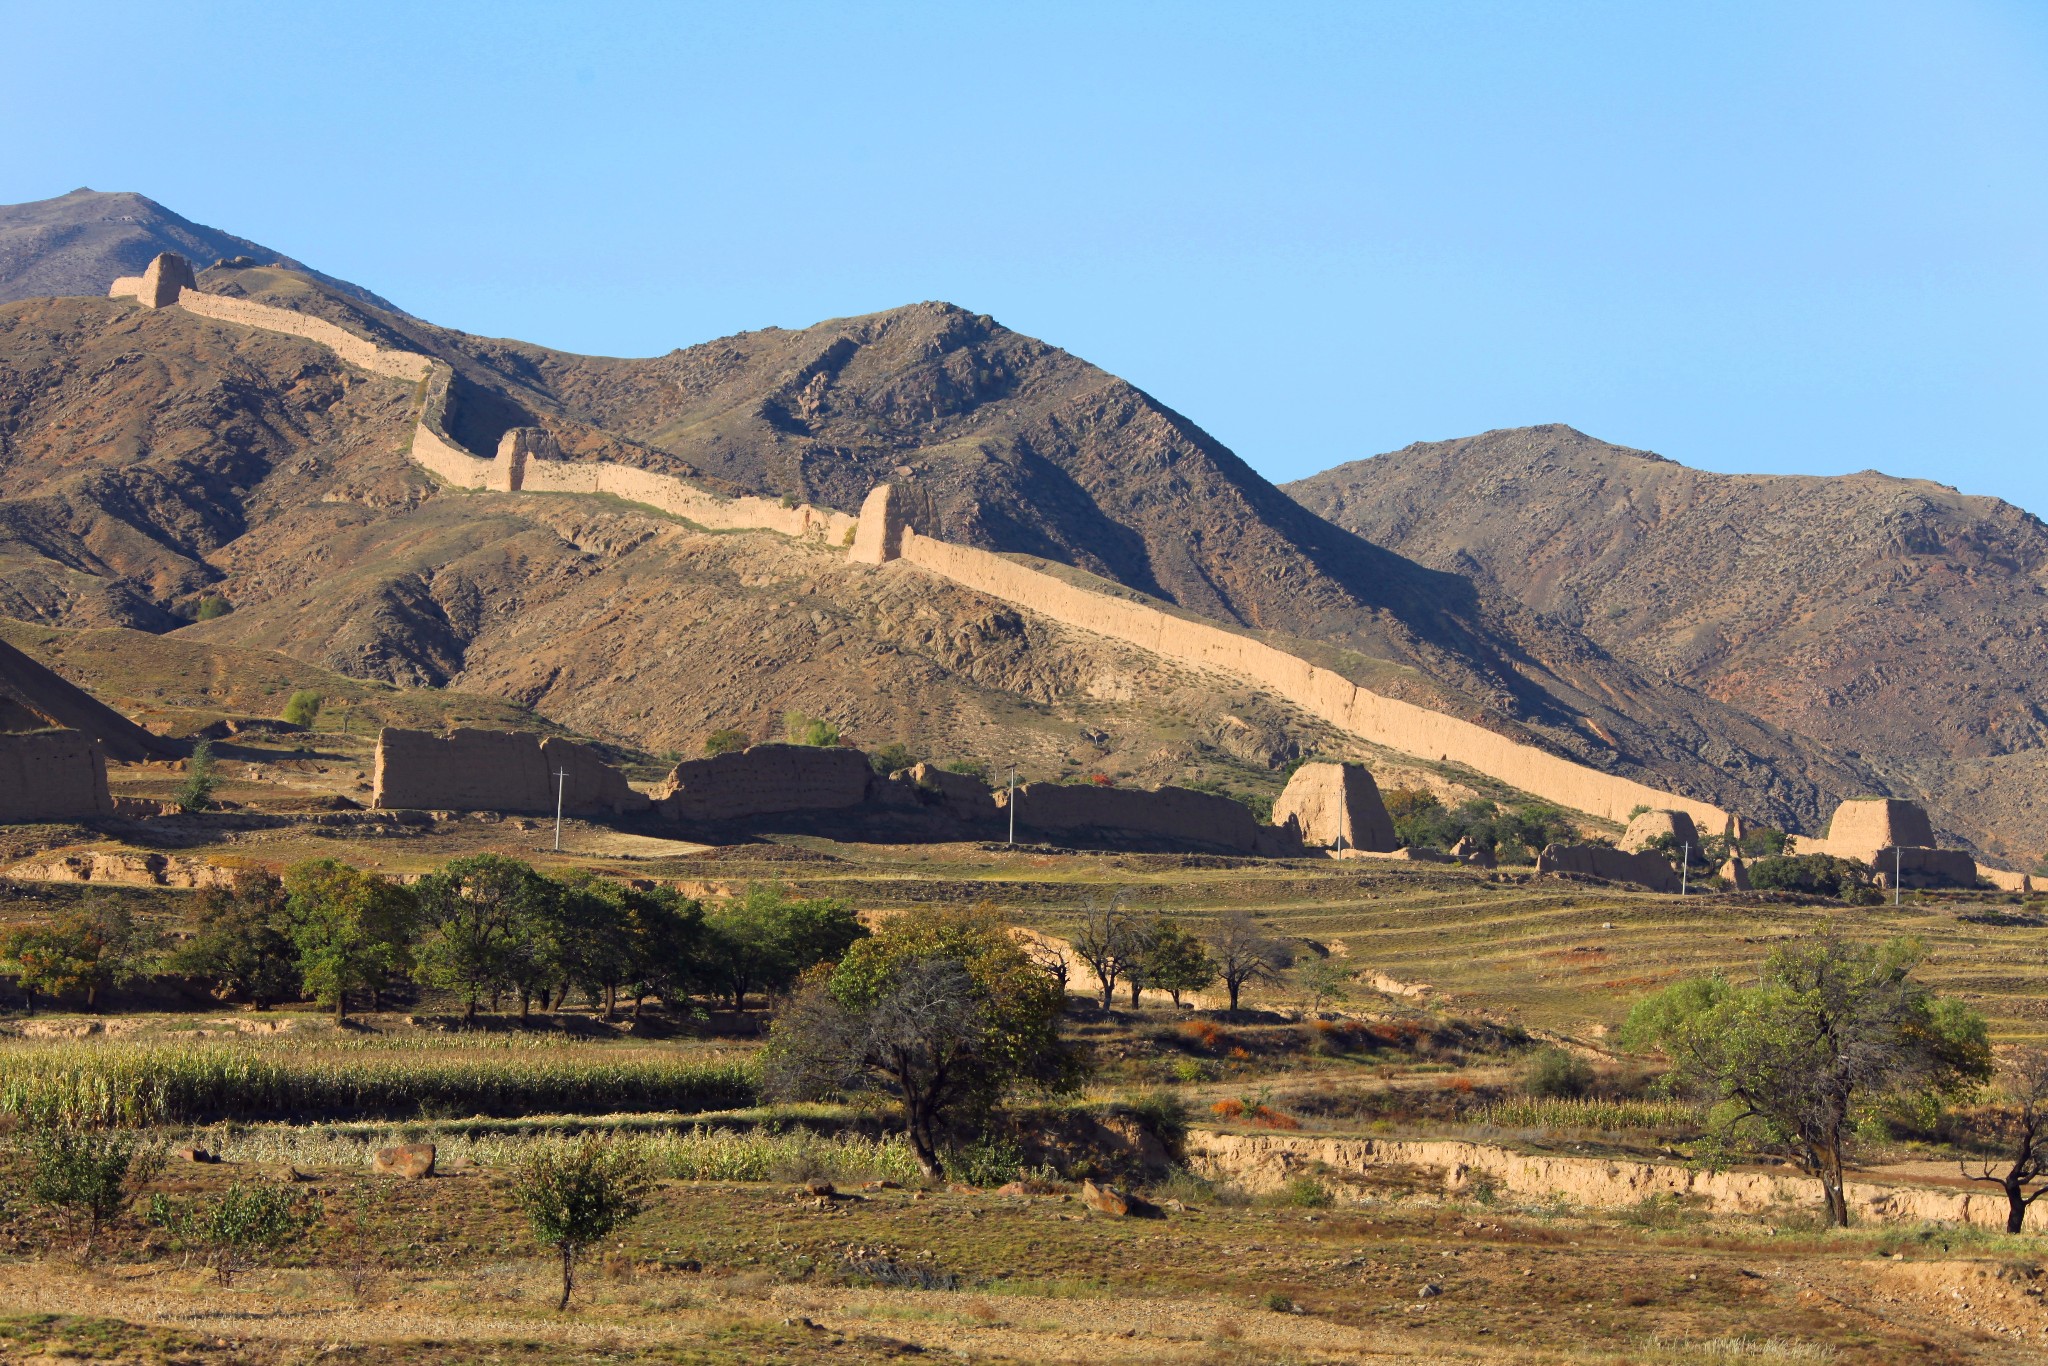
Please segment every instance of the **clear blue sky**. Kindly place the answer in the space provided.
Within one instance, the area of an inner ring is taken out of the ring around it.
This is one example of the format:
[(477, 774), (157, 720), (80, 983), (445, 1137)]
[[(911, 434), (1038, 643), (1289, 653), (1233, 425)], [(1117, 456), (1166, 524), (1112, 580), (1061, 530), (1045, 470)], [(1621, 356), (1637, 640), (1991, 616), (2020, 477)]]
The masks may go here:
[(0, 0), (11, 60), (0, 94), (0, 202), (42, 198), (75, 188), (130, 189), (356, 281), (439, 323), (581, 351), (647, 355), (728, 333), (945, 298), (1097, 361), (1189, 415), (1277, 481), (1414, 441), (1553, 420), (1710, 469), (1828, 473), (1879, 467), (2048, 510), (2040, 410), (2048, 389), (2048, 6), (2000, 0), (1714, 3), (1021, 4), (59, 5)]

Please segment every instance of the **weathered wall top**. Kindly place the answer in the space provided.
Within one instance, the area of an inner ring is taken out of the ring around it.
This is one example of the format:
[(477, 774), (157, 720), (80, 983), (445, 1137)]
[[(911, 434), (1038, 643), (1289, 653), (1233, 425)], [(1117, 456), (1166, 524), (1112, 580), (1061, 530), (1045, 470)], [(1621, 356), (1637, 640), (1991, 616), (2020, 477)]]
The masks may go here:
[[(1830, 821), (1823, 851), (1838, 857), (1870, 863), (1879, 850), (1893, 846), (1934, 847), (1935, 840), (1927, 813), (1916, 804), (1889, 798), (1848, 799), (1839, 805)], [(1802, 851), (1810, 848), (1808, 841), (1800, 841)]]
[(155, 257), (140, 277), (120, 277), (109, 287), (109, 297), (134, 297), (145, 307), (155, 309), (178, 303), (183, 289), (197, 290), (196, 277), (191, 263), (179, 253), (166, 252)]
[(1631, 819), (1617, 846), (1628, 853), (1641, 852), (1660, 839), (1668, 839), (1675, 848), (1689, 846), (1696, 852), (1701, 846), (1699, 833), (1691, 816), (1684, 811), (1650, 810), (1638, 814)]
[(1282, 826), (1291, 818), (1297, 822), (1302, 840), (1311, 845), (1388, 853), (1399, 844), (1373, 774), (1362, 764), (1318, 762), (1304, 764), (1295, 771), (1273, 808), (1273, 824)]

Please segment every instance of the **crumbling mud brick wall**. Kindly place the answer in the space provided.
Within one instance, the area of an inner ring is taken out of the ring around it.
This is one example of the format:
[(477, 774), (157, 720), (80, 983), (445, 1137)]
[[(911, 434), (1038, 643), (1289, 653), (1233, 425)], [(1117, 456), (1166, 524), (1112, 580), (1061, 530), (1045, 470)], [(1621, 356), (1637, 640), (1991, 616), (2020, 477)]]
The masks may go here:
[(1263, 643), (1218, 627), (1177, 617), (1150, 606), (1091, 591), (985, 551), (941, 541), (907, 528), (902, 534), (902, 559), (940, 576), (1073, 627), (1138, 646), (1154, 654), (1251, 682), (1346, 732), (1408, 754), (1464, 764), (1529, 793), (1570, 808), (1623, 823), (1636, 805), (1682, 810), (1716, 830), (1725, 827), (1727, 813), (1709, 803), (1668, 793), (1564, 759), (1463, 720), (1357, 687), (1344, 677)]
[(459, 729), (445, 736), (387, 727), (380, 732), (375, 760), (373, 806), (380, 808), (494, 811), (510, 814), (554, 814), (559, 783), (563, 813), (587, 817), (615, 817), (649, 809), (650, 800), (630, 787), (623, 775), (585, 747), (554, 736), (543, 740), (529, 733)]
[(1680, 876), (1670, 863), (1653, 854), (1630, 853), (1602, 845), (1567, 845), (1551, 844), (1538, 855), (1537, 873), (1556, 872), (1571, 873), (1636, 884), (1658, 892), (1677, 893), (1681, 888)]
[(74, 730), (0, 734), (0, 823), (26, 823), (93, 818), (112, 815), (115, 809), (108, 790), (104, 756), (88, 737)]
[[(1300, 853), (1299, 840), (1292, 830), (1260, 825), (1249, 808), (1227, 797), (1169, 786), (1152, 791), (1076, 784), (1026, 783), (1014, 791), (1018, 829), (1057, 834), (1072, 831), (1103, 831), (1155, 838), (1177, 843), (1276, 856)], [(994, 794), (995, 805), (1007, 817), (1012, 794), (1004, 790)]]
[(1682, 849), (1687, 846), (1696, 851), (1700, 848), (1700, 836), (1693, 819), (1685, 811), (1651, 810), (1640, 813), (1631, 819), (1624, 834), (1616, 845), (1625, 852), (1640, 853), (1658, 839), (1668, 839), (1674, 849)]
[(1391, 852), (1399, 843), (1373, 774), (1363, 765), (1347, 763), (1307, 763), (1297, 769), (1273, 807), (1273, 822), (1277, 827), (1294, 819), (1304, 844), (1329, 848), (1346, 848), (1377, 852)]
[(768, 744), (677, 765), (657, 799), (660, 815), (672, 822), (715, 822), (803, 811), (840, 810), (861, 805), (868, 799), (872, 774), (866, 755), (855, 749), (781, 744)]

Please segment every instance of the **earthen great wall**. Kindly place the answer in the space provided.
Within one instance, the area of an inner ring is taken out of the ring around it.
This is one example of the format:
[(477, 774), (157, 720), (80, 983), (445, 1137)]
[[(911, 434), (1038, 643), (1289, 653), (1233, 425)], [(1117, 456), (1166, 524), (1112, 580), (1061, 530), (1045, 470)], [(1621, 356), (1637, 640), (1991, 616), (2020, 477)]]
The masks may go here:
[(117, 279), (109, 295), (134, 298), (147, 307), (175, 306), (218, 321), (304, 337), (369, 372), (425, 385), (410, 452), (412, 460), (451, 486), (472, 490), (610, 495), (716, 530), (768, 530), (830, 546), (851, 545), (851, 559), (879, 566), (895, 559), (1064, 625), (1130, 644), (1166, 660), (1210, 671), (1259, 688), (1350, 735), (1422, 759), (1458, 763), (1558, 805), (1620, 823), (1641, 806), (1685, 811), (1711, 832), (1725, 828), (1729, 814), (1708, 802), (1670, 793), (1565, 759), (1467, 721), (1361, 688), (1339, 674), (1239, 633), (1081, 587), (991, 552), (926, 536), (905, 525), (893, 488), (885, 484), (871, 494), (858, 518), (833, 510), (748, 496), (725, 498), (666, 474), (607, 462), (574, 462), (541, 458), (552, 444), (534, 428), (507, 432), (494, 459), (476, 456), (448, 435), (443, 418), (453, 370), (437, 358), (379, 346), (340, 327), (302, 312), (199, 292), (187, 262), (160, 256), (143, 276)]

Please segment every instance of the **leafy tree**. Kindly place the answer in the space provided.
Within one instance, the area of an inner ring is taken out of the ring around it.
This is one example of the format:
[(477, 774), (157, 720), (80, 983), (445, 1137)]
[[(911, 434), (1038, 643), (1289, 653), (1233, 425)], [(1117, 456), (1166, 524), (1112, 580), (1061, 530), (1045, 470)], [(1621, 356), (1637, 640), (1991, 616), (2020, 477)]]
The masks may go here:
[(211, 808), (218, 781), (215, 770), (216, 764), (211, 741), (202, 739), (196, 742), (187, 763), (185, 780), (176, 793), (176, 799), (182, 811), (189, 813), (202, 812)]
[(94, 898), (76, 910), (39, 923), (14, 925), (0, 932), (0, 957), (22, 986), (32, 1012), (38, 993), (56, 996), (74, 992), (84, 995), (87, 1009), (97, 1011), (103, 990), (136, 977), (141, 971), (154, 938), (138, 928), (125, 904)]
[(1717, 1131), (1730, 1138), (1744, 1126), (1755, 1126), (1767, 1140), (1784, 1146), (1822, 1183), (1830, 1224), (1847, 1224), (1843, 1166), (1859, 1107), (1888, 1098), (1936, 1098), (1954, 1093), (1990, 1074), (1990, 1056), (1984, 1019), (1957, 1003), (1939, 999), (1910, 975), (1924, 955), (1916, 942), (1896, 939), (1880, 946), (1852, 945), (1826, 932), (1774, 950), (1755, 985), (1738, 986), (1716, 979), (1679, 983), (1635, 1006), (1623, 1031), (1629, 1047), (1659, 1046), (1672, 1061), (1674, 1082), (1718, 1099)]
[(149, 1221), (171, 1233), (180, 1244), (202, 1250), (220, 1285), (231, 1285), (234, 1276), (257, 1265), (269, 1254), (302, 1238), (318, 1219), (322, 1208), (316, 1199), (286, 1186), (245, 1186), (237, 1181), (214, 1198), (178, 1203), (159, 1195), (150, 1202)]
[(1521, 1080), (1522, 1089), (1529, 1094), (1539, 1096), (1577, 1098), (1587, 1095), (1594, 1085), (1593, 1067), (1583, 1058), (1557, 1046), (1549, 1046), (1541, 1049), (1531, 1056), (1524, 1068)]
[(1328, 1002), (1346, 998), (1351, 988), (1351, 973), (1343, 963), (1335, 958), (1312, 954), (1303, 961), (1296, 972), (1296, 982), (1303, 994), (1308, 1014), (1318, 1014)]
[(939, 1141), (952, 1123), (980, 1121), (1018, 1083), (1063, 1086), (1075, 1076), (1075, 1060), (1057, 1033), (1065, 995), (1022, 949), (990, 907), (978, 907), (891, 919), (875, 935), (852, 946), (830, 977), (807, 986), (777, 1018), (764, 1060), (765, 1083), (772, 1094), (804, 1098), (848, 1089), (882, 1089), (896, 1096), (912, 1151), (928, 1178), (944, 1178)]
[(291, 694), (282, 712), (282, 719), (289, 723), (310, 728), (315, 724), (325, 702), (323, 695), (314, 690), (298, 690)]
[(227, 599), (217, 594), (208, 594), (201, 597), (195, 611), (195, 619), (202, 622), (215, 620), (227, 614), (233, 609)]
[(245, 870), (235, 873), (232, 889), (210, 888), (198, 893), (187, 916), (187, 937), (166, 961), (170, 970), (202, 979), (216, 1000), (248, 1000), (260, 1009), (297, 996), (301, 983), (283, 883), (263, 870)]
[(641, 890), (587, 874), (577, 874), (564, 883), (562, 899), (572, 940), (567, 959), (568, 974), (600, 1005), (603, 1019), (615, 1017), (621, 992), (631, 992), (638, 1003), (648, 992), (679, 995), (697, 970), (704, 932), (702, 907), (665, 888)]
[(1076, 956), (1092, 970), (1100, 985), (1102, 1007), (1106, 1012), (1112, 1007), (1115, 988), (1120, 981), (1138, 977), (1138, 984), (1133, 987), (1133, 1006), (1137, 1001), (1150, 931), (1144, 917), (1128, 907), (1126, 893), (1118, 892), (1106, 901), (1092, 899), (1082, 913), (1081, 921), (1069, 938)]
[(1872, 884), (1870, 869), (1860, 863), (1828, 855), (1805, 855), (1765, 857), (1748, 866), (1751, 888), (1759, 890), (1778, 890), (1838, 898), (1853, 904), (1872, 902), (1880, 898)]
[(878, 775), (885, 775), (915, 766), (919, 761), (918, 757), (907, 745), (900, 742), (890, 742), (873, 751), (869, 756), (871, 766)]
[(727, 753), (743, 750), (749, 746), (749, 737), (743, 732), (735, 729), (723, 728), (714, 731), (705, 739), (704, 750), (707, 757), (714, 757)]
[(1148, 986), (1167, 992), (1176, 1006), (1181, 1004), (1183, 994), (1204, 989), (1217, 979), (1218, 965), (1208, 956), (1203, 941), (1171, 919), (1164, 919), (1152, 927), (1151, 941), (1146, 954), (1144, 973)]
[(837, 724), (821, 718), (812, 717), (800, 711), (792, 710), (785, 714), (784, 723), (785, 737), (788, 743), (820, 747), (836, 747), (841, 741), (841, 731)]
[(1449, 849), (1462, 838), (1481, 848), (1493, 851), (1504, 861), (1526, 863), (1547, 844), (1575, 839), (1576, 828), (1560, 809), (1541, 803), (1525, 803), (1509, 809), (1482, 798), (1467, 799), (1454, 809), (1446, 808), (1434, 794), (1422, 789), (1391, 789), (1384, 797), (1399, 840), (1409, 846)]
[(423, 983), (460, 993), (465, 1001), (464, 1023), (473, 1023), (479, 1003), (487, 997), (495, 1001), (505, 990), (530, 989), (535, 981), (535, 957), (527, 943), (536, 925), (546, 924), (557, 911), (559, 888), (525, 862), (492, 853), (458, 858), (419, 882), (417, 892), (421, 920), (427, 928), (416, 949), (415, 974)]
[(706, 981), (736, 1008), (743, 1008), (749, 993), (788, 990), (808, 968), (839, 959), (853, 943), (868, 934), (850, 907), (835, 899), (790, 899), (780, 887), (755, 884), (742, 896), (714, 906), (705, 917), (705, 936), (702, 971)]
[(1277, 982), (1279, 971), (1290, 964), (1293, 955), (1287, 944), (1264, 930), (1252, 916), (1244, 912), (1231, 912), (1219, 918), (1207, 938), (1208, 947), (1229, 998), (1229, 1011), (1238, 1011), (1242, 989), (1252, 982)]
[(328, 858), (295, 864), (284, 873), (285, 917), (302, 985), (321, 1003), (334, 1007), (336, 1022), (344, 1021), (351, 993), (375, 993), (410, 964), (409, 945), (418, 909), (412, 891), (382, 878)]
[(591, 1136), (574, 1143), (537, 1143), (513, 1171), (513, 1195), (538, 1241), (560, 1253), (563, 1285), (557, 1311), (567, 1310), (573, 1289), (575, 1261), (580, 1253), (641, 1214), (651, 1184), (643, 1168), (624, 1147)]
[(27, 1188), (31, 1199), (83, 1219), (87, 1227), (80, 1261), (90, 1263), (100, 1232), (132, 1203), (139, 1186), (147, 1182), (162, 1165), (162, 1149), (125, 1132), (57, 1126), (33, 1132), (28, 1142), (29, 1174)]
[(2029, 1048), (2016, 1053), (1999, 1068), (1998, 1087), (1992, 1104), (1978, 1122), (1982, 1137), (2000, 1156), (1996, 1159), (1965, 1159), (1958, 1163), (1965, 1178), (2001, 1185), (2008, 1201), (2006, 1232), (2020, 1234), (2030, 1205), (2048, 1190), (2048, 1168), (2048, 1050)]

